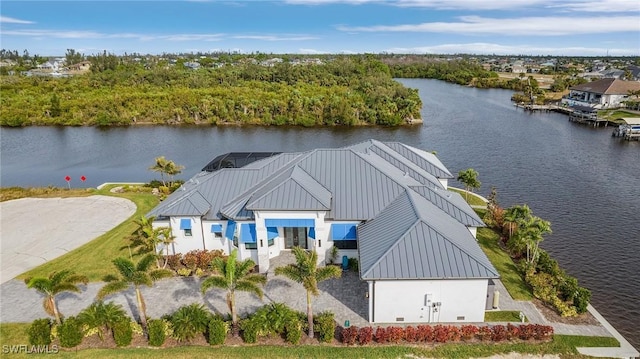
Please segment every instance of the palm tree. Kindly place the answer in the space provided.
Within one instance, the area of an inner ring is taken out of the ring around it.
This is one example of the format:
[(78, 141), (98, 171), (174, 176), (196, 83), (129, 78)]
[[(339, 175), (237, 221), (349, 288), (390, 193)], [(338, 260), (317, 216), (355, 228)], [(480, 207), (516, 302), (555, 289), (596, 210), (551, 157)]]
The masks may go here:
[(218, 273), (206, 278), (201, 285), (201, 290), (204, 295), (210, 289), (214, 287), (227, 290), (227, 304), (232, 317), (233, 329), (234, 336), (238, 336), (238, 322), (236, 305), (235, 304), (235, 291), (238, 290), (252, 293), (262, 299), (263, 295), (263, 291), (260, 286), (266, 284), (266, 277), (260, 274), (249, 272), (254, 268), (255, 264), (250, 258), (243, 261), (237, 261), (237, 249), (234, 249), (229, 256), (225, 258), (219, 257), (214, 258), (211, 263), (212, 268)]
[(155, 254), (148, 254), (139, 261), (137, 265), (130, 260), (122, 257), (117, 258), (112, 261), (121, 276), (109, 275), (104, 278), (104, 282), (109, 282), (98, 291), (97, 298), (101, 300), (108, 295), (116, 293), (127, 289), (132, 285), (135, 291), (138, 310), (141, 324), (146, 331), (147, 327), (146, 306), (142, 294), (140, 290), (140, 286), (145, 285), (151, 287), (155, 281), (164, 278), (173, 276), (173, 272), (166, 269), (158, 269), (150, 270), (150, 266), (156, 259)]
[(168, 244), (172, 243), (175, 238), (172, 234), (170, 227), (163, 227), (153, 228), (154, 215), (148, 218), (143, 215), (134, 222), (138, 225), (138, 229), (129, 237), (134, 248), (137, 248), (137, 253), (142, 254), (151, 252), (156, 255), (156, 264), (158, 268), (166, 268), (166, 259), (163, 266), (160, 265), (159, 258), (163, 256), (162, 249), (157, 248), (161, 244), (163, 244), (168, 256)]
[(531, 265), (536, 262), (538, 256), (539, 244), (543, 239), (543, 235), (547, 234), (552, 232), (550, 222), (542, 219), (536, 216), (531, 215), (520, 222), (520, 227), (518, 231), (519, 235), (526, 244), (527, 256), (527, 263)]
[(59, 272), (55, 272), (46, 277), (36, 277), (24, 279), (28, 288), (33, 288), (44, 294), (45, 296), (43, 303), (44, 308), (47, 313), (55, 317), (57, 323), (61, 325), (61, 315), (57, 307), (55, 296), (63, 292), (80, 292), (78, 285), (78, 283), (87, 284), (89, 279), (85, 276), (76, 274), (70, 270), (64, 270)]
[(509, 227), (509, 239), (513, 236), (514, 230), (513, 232), (514, 227), (518, 227), (521, 222), (531, 215), (531, 209), (526, 205), (515, 205), (512, 207), (506, 209), (504, 213), (504, 221)]
[(300, 247), (293, 247), (292, 250), (296, 259), (296, 263), (281, 267), (277, 267), (274, 272), (278, 275), (282, 275), (294, 281), (303, 285), (307, 293), (307, 315), (309, 331), (308, 336), (313, 339), (314, 332), (313, 325), (312, 296), (319, 296), (318, 283), (331, 278), (337, 278), (341, 276), (341, 269), (336, 266), (332, 266), (318, 267), (318, 256), (315, 250), (307, 252)]
[(167, 166), (168, 160), (166, 160), (164, 156), (160, 156), (160, 157), (155, 158), (155, 165), (150, 167), (149, 166), (149, 170), (160, 173), (163, 186), (167, 186), (164, 178), (165, 170)]
[(477, 178), (478, 176), (478, 172), (471, 168), (459, 172), (458, 175), (457, 180), (464, 184), (466, 192), (465, 195), (465, 199), (468, 200), (468, 192), (476, 189), (480, 188), (481, 184)]
[(177, 165), (171, 160), (167, 160), (163, 155), (159, 157), (155, 158), (155, 164), (148, 169), (160, 173), (163, 186), (167, 186), (167, 183), (165, 182), (164, 175), (167, 174), (170, 180), (169, 185), (171, 184), (174, 175), (181, 173), (181, 171), (185, 167)]

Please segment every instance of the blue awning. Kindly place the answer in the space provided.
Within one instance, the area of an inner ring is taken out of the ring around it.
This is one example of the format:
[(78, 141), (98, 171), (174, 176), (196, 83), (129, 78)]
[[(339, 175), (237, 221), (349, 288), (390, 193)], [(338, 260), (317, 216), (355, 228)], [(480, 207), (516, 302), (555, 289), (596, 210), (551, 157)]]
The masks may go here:
[(356, 228), (357, 224), (347, 224), (335, 223), (331, 225), (332, 237), (333, 240), (357, 240), (356, 232)]
[(268, 240), (271, 240), (279, 236), (278, 229), (277, 227), (267, 227), (267, 234)]
[(256, 228), (255, 224), (251, 223), (243, 223), (245, 224), (241, 224), (241, 234), (240, 239), (241, 243), (256, 243)]
[(220, 224), (212, 224), (211, 227), (211, 233), (221, 233), (222, 231), (222, 225)]
[(180, 220), (180, 230), (189, 229), (191, 229), (191, 219), (187, 218), (184, 218)]
[(314, 227), (315, 223), (315, 219), (265, 219), (265, 226), (268, 227)]
[(236, 222), (232, 220), (229, 220), (227, 224), (226, 232), (225, 233), (225, 237), (231, 240), (232, 239), (234, 238), (235, 230), (236, 226)]
[(311, 227), (309, 230), (309, 238), (314, 239), (316, 239), (315, 227)]

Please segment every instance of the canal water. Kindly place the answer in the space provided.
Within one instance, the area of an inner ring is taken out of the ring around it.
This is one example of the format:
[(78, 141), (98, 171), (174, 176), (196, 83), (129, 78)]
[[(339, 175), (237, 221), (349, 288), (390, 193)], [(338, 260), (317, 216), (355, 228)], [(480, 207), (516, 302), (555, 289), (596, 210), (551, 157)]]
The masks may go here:
[(400, 81), (409, 87), (418, 88), (424, 104), (422, 125), (394, 129), (369, 127), (350, 129), (338, 128), (232, 127), (168, 127), (158, 126), (102, 129), (82, 127), (32, 127), (19, 129), (1, 128), (0, 186), (68, 186), (63, 177), (71, 176), (71, 187), (94, 187), (104, 182), (133, 181), (145, 182), (160, 176), (148, 170), (156, 157), (162, 155), (186, 167), (180, 178), (187, 179), (219, 154), (234, 151), (301, 151), (321, 147), (345, 146), (371, 138), (387, 141), (398, 141), (434, 152), (453, 173), (469, 168), (477, 169), (482, 186), (479, 192), (486, 196), (493, 185), (497, 188), (499, 202), (503, 207), (527, 203), (534, 213), (552, 223), (553, 233), (541, 244), (568, 272), (593, 291), (593, 304), (636, 348), (640, 348), (640, 187), (640, 143), (611, 138), (611, 128), (591, 128), (569, 122), (565, 115), (554, 113), (530, 113), (514, 108), (510, 101), (511, 91), (495, 89), (483, 90), (454, 85), (434, 80), (408, 79)]

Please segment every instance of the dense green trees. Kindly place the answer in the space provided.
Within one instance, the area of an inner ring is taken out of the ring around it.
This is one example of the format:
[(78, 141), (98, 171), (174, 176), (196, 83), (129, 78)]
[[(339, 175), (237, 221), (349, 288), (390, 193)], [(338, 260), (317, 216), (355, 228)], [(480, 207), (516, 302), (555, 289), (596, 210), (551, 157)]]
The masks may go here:
[[(392, 79), (389, 67), (372, 57), (362, 56), (339, 56), (324, 63), (297, 65), (286, 62), (265, 66), (246, 61), (220, 67), (192, 70), (180, 65), (159, 62), (153, 66), (132, 62), (124, 62), (112, 55), (105, 53), (100, 56), (89, 57), (93, 69), (91, 73), (65, 78), (2, 76), (0, 124), (10, 126), (43, 125), (93, 125), (108, 126), (141, 123), (170, 124), (245, 124), (314, 126), (319, 125), (356, 125), (369, 124), (393, 126), (403, 124), (409, 118), (419, 118), (422, 104), (416, 89), (407, 89)], [(51, 100), (54, 93), (59, 102), (57, 116), (51, 114)]]

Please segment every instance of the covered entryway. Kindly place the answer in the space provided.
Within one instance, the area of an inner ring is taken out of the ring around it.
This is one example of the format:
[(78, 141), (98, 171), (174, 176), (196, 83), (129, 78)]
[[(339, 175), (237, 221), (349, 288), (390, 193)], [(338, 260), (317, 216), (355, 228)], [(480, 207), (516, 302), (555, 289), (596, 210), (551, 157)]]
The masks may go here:
[(297, 246), (306, 249), (308, 248), (307, 241), (307, 227), (283, 227), (285, 245), (285, 249), (290, 249)]

